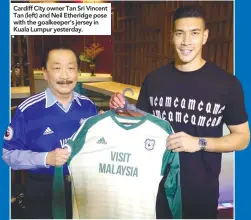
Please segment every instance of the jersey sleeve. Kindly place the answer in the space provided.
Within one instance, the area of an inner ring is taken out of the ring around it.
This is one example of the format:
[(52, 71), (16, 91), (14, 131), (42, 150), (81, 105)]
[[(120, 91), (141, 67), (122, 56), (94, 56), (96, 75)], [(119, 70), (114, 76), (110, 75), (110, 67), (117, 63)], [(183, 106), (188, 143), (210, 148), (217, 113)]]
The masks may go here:
[[(162, 161), (161, 174), (164, 178), (164, 182), (165, 196), (168, 202), (172, 215), (173, 219), (181, 219), (182, 217), (182, 200), (181, 196), (180, 175), (180, 166), (179, 153), (166, 149), (163, 155)], [(166, 122), (165, 128), (164, 125), (163, 127), (169, 136), (170, 135), (174, 133), (173, 129), (170, 124)]]
[(27, 149), (26, 146), (26, 139), (25, 135), (26, 127), (25, 120), (23, 115), (19, 108), (17, 108), (15, 113), (10, 124), (9, 125), (6, 132), (5, 131), (4, 140), (4, 144), (3, 148), (7, 150), (14, 150), (18, 149), (19, 150), (23, 150)]
[(148, 83), (148, 77), (146, 77), (142, 85), (138, 99), (136, 105), (137, 108), (141, 110), (146, 112), (151, 113), (151, 108), (149, 100), (148, 89), (147, 91)]
[[(63, 173), (63, 166), (59, 166), (61, 167), (55, 167), (54, 172), (53, 182), (52, 201), (52, 208), (53, 218), (56, 219), (66, 219), (65, 198), (64, 180)], [(72, 136), (67, 142), (64, 147), (64, 148), (68, 149), (71, 153), (71, 154), (67, 162), (68, 167), (72, 159), (81, 149), (83, 147), (87, 131), (89, 130), (88, 122), (90, 118), (86, 119), (79, 128)]]
[(182, 217), (182, 199), (181, 195), (180, 174), (180, 168), (179, 153), (177, 152), (173, 152), (169, 150), (166, 150), (163, 156), (161, 173), (164, 177), (165, 178), (164, 183), (165, 195), (169, 205), (170, 211), (171, 209), (173, 219), (181, 219)]
[(235, 76), (234, 79), (232, 83), (232, 86), (229, 88), (228, 101), (226, 105), (226, 108), (223, 114), (223, 118), (224, 122), (228, 125), (238, 125), (248, 121), (248, 117), (245, 108), (244, 99), (244, 95), (243, 90), (241, 84), (237, 78)]
[(46, 165), (46, 160), (47, 152), (34, 152), (28, 149), (28, 147), (26, 144), (26, 122), (23, 114), (18, 107), (12, 119), (12, 120), (7, 129), (4, 136), (4, 140), (2, 156), (3, 159), (12, 169), (17, 170), (44, 168), (50, 167)]

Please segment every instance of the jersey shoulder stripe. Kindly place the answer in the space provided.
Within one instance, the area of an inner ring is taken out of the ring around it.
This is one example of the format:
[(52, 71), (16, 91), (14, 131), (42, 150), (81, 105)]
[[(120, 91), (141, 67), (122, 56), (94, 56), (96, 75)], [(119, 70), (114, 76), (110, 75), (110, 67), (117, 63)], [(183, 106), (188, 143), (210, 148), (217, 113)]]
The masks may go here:
[(46, 98), (45, 94), (44, 96), (43, 96), (38, 99), (34, 100), (31, 102), (27, 104), (21, 108), (20, 107), (21, 112), (23, 112), (28, 108), (31, 106), (34, 106), (35, 104), (40, 102)]
[(95, 104), (92, 100), (87, 97), (83, 95), (81, 95), (77, 93), (74, 94), (78, 97), (76, 98), (78, 98), (82, 100), (87, 100), (91, 102), (91, 103), (95, 105)]
[(22, 102), (18, 107), (21, 108), (25, 107), (25, 106), (31, 102), (33, 102), (33, 101), (38, 99), (44, 96), (45, 96), (45, 92), (40, 92), (42, 93), (39, 93), (30, 97)]

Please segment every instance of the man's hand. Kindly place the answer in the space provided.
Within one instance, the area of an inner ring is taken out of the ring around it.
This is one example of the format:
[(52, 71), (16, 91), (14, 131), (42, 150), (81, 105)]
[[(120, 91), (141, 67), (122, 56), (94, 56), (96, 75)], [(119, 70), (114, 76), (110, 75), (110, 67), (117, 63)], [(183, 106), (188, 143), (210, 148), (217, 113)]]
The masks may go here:
[(67, 149), (64, 149), (58, 148), (50, 152), (48, 152), (46, 159), (46, 164), (52, 166), (61, 166), (66, 163), (70, 155), (70, 151), (69, 153)]
[(184, 132), (179, 132), (169, 135), (169, 136), (167, 140), (167, 147), (168, 149), (173, 151), (174, 152), (191, 152), (189, 153), (195, 152), (200, 150), (199, 142), (199, 138), (198, 137), (194, 137), (189, 135)]
[(116, 93), (112, 95), (110, 100), (109, 105), (110, 109), (116, 109), (120, 107), (121, 108), (123, 108), (125, 104), (125, 102), (121, 93)]

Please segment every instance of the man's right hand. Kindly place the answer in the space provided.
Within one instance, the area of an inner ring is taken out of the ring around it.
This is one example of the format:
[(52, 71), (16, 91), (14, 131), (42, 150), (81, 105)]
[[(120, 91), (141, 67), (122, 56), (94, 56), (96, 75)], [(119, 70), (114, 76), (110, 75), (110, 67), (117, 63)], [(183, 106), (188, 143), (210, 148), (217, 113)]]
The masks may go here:
[(46, 159), (46, 164), (52, 166), (61, 166), (66, 163), (69, 157), (70, 157), (70, 152), (66, 149), (58, 148), (50, 152), (48, 152)]
[(120, 107), (121, 108), (123, 108), (125, 104), (125, 102), (121, 93), (116, 93), (112, 95), (110, 100), (109, 105), (110, 109), (116, 109)]

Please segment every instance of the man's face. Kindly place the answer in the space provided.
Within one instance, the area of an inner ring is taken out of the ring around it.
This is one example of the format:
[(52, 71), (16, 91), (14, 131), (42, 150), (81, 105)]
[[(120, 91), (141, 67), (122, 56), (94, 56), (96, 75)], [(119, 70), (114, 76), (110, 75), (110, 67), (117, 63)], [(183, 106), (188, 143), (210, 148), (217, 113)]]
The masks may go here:
[(192, 63), (192, 62), (197, 60), (202, 59), (202, 46), (206, 43), (208, 36), (208, 30), (205, 30), (205, 27), (204, 22), (202, 18), (181, 18), (176, 20), (174, 24), (173, 35), (173, 41), (176, 59), (182, 64)]
[(44, 71), (44, 77), (48, 82), (48, 84), (54, 95), (57, 96), (66, 95), (71, 94), (76, 84), (78, 71), (76, 58), (73, 52), (69, 50), (61, 49), (56, 49), (58, 50), (53, 50), (49, 52), (46, 68)]

